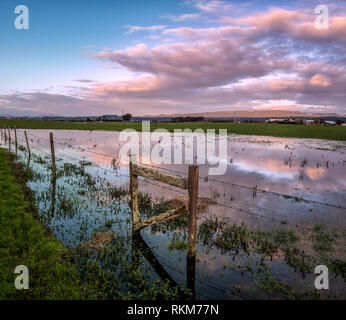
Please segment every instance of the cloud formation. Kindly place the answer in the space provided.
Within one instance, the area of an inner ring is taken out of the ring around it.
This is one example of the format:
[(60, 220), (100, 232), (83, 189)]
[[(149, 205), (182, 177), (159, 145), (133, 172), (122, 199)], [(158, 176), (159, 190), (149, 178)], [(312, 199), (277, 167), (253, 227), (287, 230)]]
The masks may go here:
[(75, 80), (90, 86), (83, 89), (83, 95), (57, 95), (33, 93), (28, 95), (14, 94), (0, 96), (0, 102), (7, 107), (34, 108), (40, 112), (44, 112), (44, 108), (50, 109), (53, 104), (60, 104), (67, 113), (72, 112), (68, 105), (72, 106), (76, 113), (84, 114), (117, 113), (123, 108), (136, 114), (190, 112), (218, 110), (234, 108), (257, 108), (259, 103), (287, 101), (290, 106), (304, 111), (314, 109), (319, 111), (346, 113), (344, 101), (346, 100), (346, 59), (345, 55), (346, 35), (346, 17), (344, 9), (337, 2), (333, 4), (334, 15), (329, 18), (329, 30), (319, 30), (314, 26), (315, 17), (313, 10), (270, 8), (263, 11), (233, 16), (234, 3), (217, 0), (207, 1), (196, 0), (184, 2), (196, 11), (169, 18), (183, 24), (186, 20), (203, 19), (214, 22), (213, 26), (201, 23), (201, 27), (177, 26), (170, 28), (165, 25), (141, 26), (128, 26), (128, 33), (145, 32), (155, 32), (155, 39), (159, 37), (157, 45), (151, 46), (141, 39), (137, 44), (121, 49), (106, 48), (90, 55), (91, 58), (103, 62), (117, 70), (119, 67), (132, 73), (132, 79), (126, 81), (96, 82), (85, 79)]
[(129, 30), (125, 33), (127, 34), (131, 34), (136, 32), (145, 31), (151, 31), (153, 32), (163, 30), (167, 27), (166, 25), (162, 25), (144, 26), (137, 26), (129, 25), (125, 27)]
[[(255, 99), (292, 99), (297, 103), (311, 105), (316, 104), (317, 108), (323, 105), (334, 105), (336, 110), (343, 112), (343, 101), (346, 97), (345, 59), (340, 50), (345, 40), (346, 16), (338, 16), (330, 18), (330, 30), (317, 30), (314, 25), (314, 16), (300, 11), (273, 8), (266, 12), (241, 18), (221, 17), (220, 21), (229, 23), (232, 25), (208, 28), (190, 28), (185, 27), (163, 30), (162, 36), (172, 36), (179, 40), (173, 43), (163, 44), (150, 48), (144, 42), (122, 50), (105, 49), (95, 54), (94, 58), (107, 61), (126, 68), (138, 76), (129, 81), (94, 85), (93, 91), (109, 96), (129, 96), (133, 98), (169, 99), (173, 100), (185, 98), (187, 106), (192, 101), (200, 103), (199, 98), (202, 94), (206, 101), (212, 100), (211, 106), (217, 105), (217, 98), (220, 105), (236, 105), (241, 101)], [(204, 3), (198, 3), (199, 8), (207, 12), (217, 10), (218, 0), (204, 7)], [(324, 42), (329, 42), (326, 51)], [(247, 78), (252, 80), (246, 84)]]

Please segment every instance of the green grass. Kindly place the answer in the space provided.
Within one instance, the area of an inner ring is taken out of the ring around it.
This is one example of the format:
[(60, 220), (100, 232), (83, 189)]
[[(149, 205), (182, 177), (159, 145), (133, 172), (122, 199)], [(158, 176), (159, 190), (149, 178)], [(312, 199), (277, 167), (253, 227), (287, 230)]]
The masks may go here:
[[(21, 299), (34, 300), (38, 299), (51, 300), (80, 299), (104, 299), (108, 300), (133, 299), (164, 299), (175, 300), (181, 297), (186, 298), (190, 296), (189, 292), (180, 286), (174, 286), (167, 282), (158, 280), (149, 281), (148, 274), (144, 274), (138, 264), (139, 259), (125, 260), (134, 254), (125, 247), (124, 241), (128, 242), (130, 238), (126, 238), (123, 234), (119, 234), (111, 246), (105, 247), (97, 251), (84, 251), (79, 248), (69, 249), (63, 246), (39, 220), (39, 214), (35, 205), (33, 191), (26, 186), (26, 182), (36, 179), (33, 169), (27, 169), (12, 155), (0, 148), (0, 300), (17, 300)], [(13, 272), (18, 265), (26, 265), (29, 270), (29, 290), (17, 290), (14, 285), (15, 279), (18, 275)], [(61, 211), (71, 211), (71, 199), (62, 197), (59, 203)], [(118, 271), (122, 278), (117, 277), (113, 268), (104, 269), (105, 263), (116, 264), (122, 269)], [(108, 230), (115, 221), (108, 219), (105, 226)], [(117, 196), (123, 196), (126, 191), (118, 189)]]
[[(326, 126), (315, 126), (295, 125), (252, 123), (246, 123), (238, 124), (222, 122), (180, 123), (158, 123), (151, 123), (151, 130), (162, 128), (169, 130), (171, 132), (175, 129), (184, 129), (188, 128), (192, 130), (199, 128), (204, 130), (209, 129), (227, 129), (228, 133), (239, 134), (298, 138), (310, 138), (346, 141), (346, 127)], [(131, 128), (140, 131), (141, 129), (141, 122), (80, 122), (58, 121), (30, 120), (8, 120), (0, 119), (0, 129), (4, 126), (15, 127), (22, 129), (54, 129), (77, 130), (93, 130), (116, 131), (120, 131), (127, 128)]]
[[(7, 157), (8, 157), (4, 150), (0, 148), (0, 260), (0, 299), (76, 299), (81, 298), (81, 289), (76, 270), (69, 261), (70, 255), (69, 251), (65, 248), (52, 236), (43, 227), (35, 217), (35, 210), (31, 201), (25, 198), (21, 183), (16, 182)], [(29, 290), (17, 290), (14, 286), (15, 277), (14, 268), (19, 265), (24, 265), (28, 267), (29, 271)]]

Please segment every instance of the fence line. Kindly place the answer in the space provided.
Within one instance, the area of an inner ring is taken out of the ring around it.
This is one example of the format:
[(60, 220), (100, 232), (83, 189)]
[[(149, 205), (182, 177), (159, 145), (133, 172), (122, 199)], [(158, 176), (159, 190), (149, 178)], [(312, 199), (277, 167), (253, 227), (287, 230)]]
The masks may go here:
[[(249, 215), (273, 221), (280, 223), (282, 223), (282, 220), (277, 219), (273, 217), (269, 217), (261, 215), (251, 211), (237, 207), (230, 206), (220, 202), (215, 201), (214, 205), (215, 205), (241, 212)], [(165, 189), (169, 191), (179, 193), (183, 195), (186, 195), (186, 193), (181, 191), (177, 188), (173, 189), (166, 186), (159, 182), (160, 184), (154, 182), (149, 180), (149, 179), (142, 177), (143, 178), (141, 181), (148, 185), (151, 185), (156, 187), (159, 188)], [(114, 170), (110, 170), (106, 168), (101, 167), (96, 164), (92, 162), (92, 165), (100, 169), (111, 173), (116, 175), (125, 177), (130, 178), (130, 176), (128, 175), (123, 174), (115, 172)], [(299, 227), (303, 229), (310, 230), (312, 229), (307, 227), (299, 224), (295, 224), (287, 222), (284, 222), (287, 224), (295, 227)], [(57, 150), (56, 152), (61, 153), (73, 160), (82, 161), (81, 159), (73, 157), (61, 151)], [(50, 154), (42, 150), (37, 148), (37, 150), (44, 153), (48, 156), (50, 156)], [(38, 143), (39, 145), (43, 146), (42, 144)]]
[[(223, 291), (227, 290), (219, 287), (215, 287), (199, 279), (195, 279), (196, 236), (197, 224), (196, 225), (198, 190), (198, 179), (206, 179), (198, 175), (198, 170), (194, 174), (194, 183), (197, 184), (197, 193), (188, 188), (190, 201), (189, 205), (190, 214), (189, 219), (188, 252), (188, 259), (192, 260), (192, 263), (187, 261), (187, 273), (188, 287), (191, 288), (194, 294), (195, 281), (216, 290)], [(130, 176), (118, 173), (114, 170), (110, 170), (102, 167), (91, 161), (92, 165), (106, 171), (132, 179), (133, 175), (141, 176), (141, 172), (144, 177), (143, 182), (160, 188), (164, 188), (171, 191), (185, 193), (178, 189), (176, 190), (160, 185), (166, 182), (161, 179), (154, 179), (162, 176), (164, 170), (184, 175), (184, 173), (165, 168), (158, 167), (158, 175), (154, 176), (153, 182), (157, 180), (161, 184), (155, 183), (151, 182), (150, 176), (147, 175), (145, 170), (141, 171), (135, 168), (131, 170), (131, 163), (130, 166)], [(79, 161), (85, 161), (67, 154), (65, 151), (55, 150), (53, 143), (53, 137), (51, 134), (49, 139), (38, 137), (37, 141), (32, 140), (34, 147), (31, 147), (50, 156), (55, 168), (55, 151), (73, 159)], [(283, 222), (272, 217), (265, 216), (243, 209), (230, 206), (216, 201), (214, 205), (217, 205), (234, 210), (260, 218), (263, 218), (282, 223)], [(209, 181), (244, 188), (252, 191), (253, 187), (244, 186), (225, 181), (215, 179), (207, 177)], [(36, 144), (48, 149), (48, 147), (40, 143), (39, 139), (49, 141), (51, 146), (51, 154), (35, 146)], [(299, 197), (300, 200), (342, 209), (346, 209), (345, 207), (334, 205), (313, 200), (307, 200)], [(256, 189), (257, 191), (278, 196), (287, 196), (287, 195), (271, 191)], [(157, 219), (144, 222), (141, 227), (162, 221)], [(307, 230), (311, 230), (312, 228), (292, 223), (284, 222), (295, 227), (300, 227)], [(30, 149), (26, 132), (24, 132), (25, 141), (30, 158)], [(114, 158), (113, 156), (87, 150), (79, 148), (84, 151)], [(17, 135), (15, 130), (15, 145), (17, 151), (18, 142), (22, 143), (22, 139), (17, 139)], [(137, 188), (138, 194), (138, 179), (137, 182), (137, 187), (132, 185), (131, 196), (133, 195), (133, 187)], [(161, 263), (172, 270), (172, 266), (168, 265), (166, 262)], [(183, 179), (178, 177), (182, 182), (181, 187), (187, 182)], [(11, 146), (10, 130), (9, 132), (9, 150)], [(170, 219), (176, 216), (171, 212), (168, 218)], [(189, 171), (189, 181), (188, 186), (191, 186), (190, 176), (192, 176)], [(174, 187), (179, 188), (177, 183), (172, 184), (168, 183)], [(100, 221), (98, 217), (89, 212), (94, 218)], [(69, 147), (65, 144), (57, 142), (57, 144)], [(142, 223), (139, 219), (135, 223)], [(134, 232), (141, 229), (134, 228)], [(132, 211), (136, 206), (132, 206)], [(29, 136), (35, 136), (29, 133)], [(138, 196), (137, 198), (137, 205), (138, 207)], [(70, 148), (76, 149), (74, 146)], [(192, 203), (191, 198), (194, 198)], [(175, 271), (181, 272), (175, 269)], [(151, 165), (148, 166), (156, 167)]]
[[(346, 207), (341, 206), (323, 202), (311, 199), (307, 199), (302, 197), (294, 196), (291, 195), (263, 189), (256, 187), (256, 192), (260, 192), (264, 194), (271, 194), (277, 196), (288, 198), (293, 198), (293, 199), (297, 198), (302, 201), (309, 202), (336, 208), (346, 210)], [(199, 179), (201, 179), (221, 184), (225, 184), (230, 186), (242, 188), (246, 189), (253, 192), (253, 187), (238, 184), (226, 181), (219, 180), (214, 178), (209, 178), (209, 176), (203, 177), (199, 176)], [(143, 165), (146, 166), (158, 169), (162, 171), (168, 171), (176, 174), (185, 175), (182, 172), (174, 170), (168, 168), (164, 168), (150, 164)], [(100, 155), (107, 157), (114, 158), (114, 156), (112, 155), (101, 153), (96, 152), (82, 148), (78, 147), (78, 148), (74, 147), (70, 146), (69, 148), (77, 149), (81, 149), (82, 151)], [(56, 142), (62, 145), (66, 146), (67, 145), (62, 143)], [(30, 135), (40, 138), (42, 138), (32, 134)], [(49, 141), (48, 139), (43, 138), (41, 139)]]
[[(216, 205), (227, 208), (253, 215), (258, 217), (280, 222), (283, 222), (274, 218), (261, 215), (244, 209), (238, 208), (218, 202), (215, 202)], [(166, 186), (162, 185), (162, 183), (158, 184), (145, 178), (141, 181), (148, 185), (152, 185), (156, 187), (183, 194), (186, 194), (178, 189), (180, 188), (173, 189)], [(92, 165), (106, 172), (109, 172), (118, 176), (123, 176), (129, 178), (131, 176), (125, 174), (116, 172), (115, 170), (111, 170), (100, 166), (94, 162), (90, 161)], [(319, 204), (337, 208), (342, 209), (346, 209), (345, 207), (334, 205), (313, 200), (309, 200), (298, 197), (292, 197), (295, 198), (299, 198), (300, 200)], [(239, 185), (211, 178), (210, 177), (209, 181), (211, 181), (239, 187), (242, 187), (253, 191), (253, 188)], [(60, 150), (55, 151), (74, 160), (79, 161), (85, 161), (83, 158), (83, 160), (72, 156)], [(277, 196), (287, 196), (287, 195), (265, 190), (257, 189), (256, 190), (264, 193), (273, 194)], [(45, 148), (49, 148), (42, 144), (38, 141), (32, 140), (36, 143)], [(47, 156), (51, 156), (50, 154), (41, 149), (37, 148), (40, 152), (44, 152)], [(182, 172), (174, 171), (176, 170), (167, 169), (168, 172), (173, 172), (183, 174)], [(49, 139), (42, 138), (31, 134), (30, 135), (44, 140), (49, 141)], [(166, 169), (161, 167), (153, 166), (158, 168), (162, 171)], [(307, 228), (297, 224), (292, 224), (290, 225), (299, 226), (303, 228)], [(205, 178), (199, 177), (200, 180)], [(77, 148), (71, 147), (75, 149)], [(291, 223), (285, 222), (289, 224)]]
[[(198, 197), (198, 166), (189, 166), (188, 176), (188, 180), (152, 169), (147, 169), (138, 165), (133, 163), (131, 158), (129, 165), (130, 177), (130, 200), (132, 216), (132, 228), (133, 232), (138, 234), (140, 230), (148, 226), (151, 226), (160, 222), (167, 221), (177, 217), (188, 211), (188, 234), (187, 257), (186, 265), (187, 271), (187, 286), (191, 291), (194, 299), (195, 293), (195, 279), (196, 257), (197, 225)], [(139, 211), (138, 175), (149, 179), (177, 187), (183, 189), (187, 189), (189, 197), (188, 205), (184, 204), (153, 217), (144, 220), (140, 220)]]

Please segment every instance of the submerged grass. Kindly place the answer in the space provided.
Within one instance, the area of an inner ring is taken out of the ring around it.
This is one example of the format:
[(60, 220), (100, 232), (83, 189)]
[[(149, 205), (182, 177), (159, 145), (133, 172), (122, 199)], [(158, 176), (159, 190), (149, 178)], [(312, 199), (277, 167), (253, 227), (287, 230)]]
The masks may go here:
[[(35, 219), (36, 211), (29, 198), (31, 193), (27, 190), (23, 191), (21, 182), (27, 180), (27, 174), (22, 174), (18, 166), (11, 167), (6, 153), (0, 148), (0, 189), (1, 193), (0, 204), (0, 271), (0, 299), (77, 299), (82, 297), (82, 292), (75, 268), (69, 262), (70, 256), (69, 251), (62, 246), (48, 231), (43, 228), (39, 221)], [(29, 290), (17, 290), (14, 285), (15, 275), (14, 270), (17, 265), (26, 265), (29, 270)], [(11, 175), (15, 173), (16, 179)]]
[(337, 234), (329, 232), (328, 233), (322, 225), (316, 225), (313, 230), (314, 232), (311, 238), (312, 238), (313, 242), (313, 247), (315, 251), (320, 252), (331, 252), (334, 250), (333, 246), (335, 243), (337, 238)]
[[(95, 227), (90, 243), (81, 238), (81, 246), (65, 248), (57, 239), (52, 236), (53, 231), (59, 233), (60, 225), (50, 224), (51, 218), (72, 221), (79, 213), (77, 202), (72, 201), (73, 193), (68, 194), (63, 186), (57, 186), (57, 194), (55, 198), (57, 209), (52, 211), (46, 208), (51, 200), (51, 192), (40, 194), (35, 194), (27, 187), (27, 183), (38, 182), (47, 178), (37, 174), (31, 169), (25, 169), (23, 164), (14, 160), (13, 156), (0, 149), (0, 226), (1, 230), (0, 239), (0, 299), (156, 299), (176, 299), (189, 296), (188, 292), (184, 287), (174, 286), (161, 280), (153, 280), (144, 266), (143, 257), (135, 258), (131, 249), (132, 233), (113, 233), (112, 226), (120, 222), (105, 216), (105, 227), (109, 232), (101, 231), (102, 227)], [(95, 190), (95, 182), (88, 184), (93, 178), (88, 174), (71, 165), (66, 165), (61, 171), (64, 177), (75, 176), (77, 181), (86, 188), (83, 192), (92, 192), (94, 197), (100, 192)], [(14, 270), (17, 265), (26, 265), (29, 269), (30, 290), (22, 291), (16, 290), (14, 286), (15, 275)], [(90, 218), (86, 217), (79, 220), (74, 220), (79, 226), (82, 233), (88, 230), (88, 224), (94, 225)], [(125, 196), (125, 190), (110, 188), (107, 193), (112, 193), (112, 201)], [(52, 232), (41, 224), (40, 220), (52, 228)], [(103, 200), (97, 199), (99, 206), (104, 205)], [(41, 202), (46, 203), (41, 208)]]
[[(56, 203), (52, 224), (47, 209), (52, 201), (50, 189), (43, 192), (36, 188), (36, 203), (40, 208), (40, 219), (55, 231), (61, 230), (69, 236), (72, 232), (80, 244), (66, 253), (67, 261), (71, 259), (75, 268), (76, 296), (97, 299), (176, 299), (182, 297), (182, 293), (187, 297), (189, 293), (184, 286), (175, 286), (163, 280), (157, 280), (148, 267), (145, 255), (134, 252), (133, 241), (131, 230), (131, 217), (128, 202), (128, 190), (110, 184), (105, 178), (92, 176), (83, 170), (85, 165), (65, 163), (58, 166), (59, 177), (57, 187)], [(299, 281), (294, 281), (294, 286), (278, 279), (271, 268), (271, 263), (282, 262), (293, 272), (299, 271), (303, 276), (313, 273), (313, 267), (321, 263), (326, 264), (333, 275), (345, 278), (345, 261), (335, 257), (327, 257), (330, 247), (334, 247), (335, 242), (331, 234), (321, 226), (316, 226), (310, 236), (311, 252), (306, 252), (299, 246), (304, 237), (296, 231), (285, 228), (269, 231), (258, 228), (253, 228), (245, 224), (231, 224), (228, 219), (206, 215), (199, 215), (198, 241), (207, 249), (215, 248), (225, 255), (230, 255), (234, 263), (229, 260), (224, 263), (223, 269), (236, 268), (254, 280), (267, 297), (295, 299), (319, 299), (314, 291), (301, 290)], [(161, 233), (173, 238), (166, 249), (179, 251), (186, 250), (188, 215), (182, 215), (174, 219), (151, 226), (151, 233)], [(150, 194), (139, 193), (140, 218), (147, 218), (164, 212), (180, 204), (187, 199), (179, 198), (168, 201), (162, 198), (154, 201)], [(50, 179), (50, 175), (36, 174), (33, 169), (22, 172), (23, 181), (34, 179)], [(310, 253), (324, 255), (328, 259), (316, 260)], [(203, 203), (199, 203), (199, 209), (203, 212)], [(40, 163), (41, 167), (47, 168), (47, 164)], [(54, 224), (55, 218), (60, 224)], [(63, 234), (58, 238), (64, 240)], [(74, 229), (69, 229), (72, 224)], [(206, 206), (213, 203), (205, 203)]]

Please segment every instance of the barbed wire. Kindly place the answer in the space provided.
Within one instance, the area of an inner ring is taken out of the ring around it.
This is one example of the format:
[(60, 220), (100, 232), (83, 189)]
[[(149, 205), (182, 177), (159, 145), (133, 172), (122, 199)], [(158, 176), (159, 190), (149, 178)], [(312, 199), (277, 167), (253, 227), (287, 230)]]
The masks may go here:
[[(346, 207), (338, 205), (322, 202), (317, 200), (302, 198), (304, 197), (290, 195), (269, 190), (265, 190), (257, 187), (256, 188), (238, 184), (231, 182), (215, 179), (208, 176), (204, 177), (199, 176), (199, 179), (203, 179), (203, 181), (210, 181), (219, 184), (230, 185), (228, 186), (243, 188), (250, 191), (254, 192), (254, 191), (263, 193), (264, 194), (269, 194), (286, 198), (298, 199), (305, 202), (310, 203), (314, 203), (330, 207), (346, 210)], [(89, 150), (79, 147), (75, 147), (56, 141), (61, 145), (66, 146), (73, 149), (78, 149), (78, 151), (88, 152), (115, 159), (114, 156)], [(186, 175), (186, 173), (168, 168), (156, 166), (152, 164), (146, 164), (142, 166), (151, 167), (157, 169), (161, 171), (166, 171), (181, 175)], [(85, 159), (80, 159), (72, 156), (63, 151), (57, 149), (57, 151), (66, 156), (74, 160), (79, 161), (85, 161)], [(115, 174), (114, 171), (100, 166), (94, 162), (92, 162), (93, 165), (105, 171)], [(49, 139), (42, 137), (29, 133), (30, 136), (34, 136), (38, 139), (42, 139), (49, 142)], [(128, 175), (118, 173), (118, 175), (129, 177)], [(38, 141), (37, 143), (46, 148), (48, 148)], [(159, 188), (160, 187), (164, 188), (164, 186), (156, 184)], [(41, 150), (41, 152), (48, 153)], [(176, 189), (172, 191), (177, 191)]]
[[(235, 207), (218, 202), (214, 202), (215, 205), (230, 209), (253, 216), (257, 218), (267, 219), (271, 221), (275, 221), (282, 224), (283, 220), (279, 220), (273, 217), (264, 216), (253, 211), (248, 210), (237, 207)], [(144, 178), (140, 180), (146, 184), (152, 185), (156, 187), (165, 189), (171, 192), (177, 192), (183, 194), (186, 192), (180, 190), (179, 188), (175, 189), (165, 186), (155, 181)], [(232, 291), (232, 289), (228, 289), (221, 286), (216, 286), (206, 282), (202, 279), (196, 278), (196, 281), (204, 286), (223, 293), (226, 294)], [(50, 148), (42, 144), (38, 139), (38, 141), (34, 141), (35, 145), (34, 149), (44, 153), (49, 156), (51, 155), (37, 146), (38, 145), (44, 148)], [(65, 151), (56, 150), (56, 152), (77, 161), (85, 161), (83, 160), (74, 156), (73, 156)], [(162, 265), (171, 270), (183, 274), (185, 274), (179, 270), (178, 270), (165, 261), (161, 261)], [(312, 230), (312, 228), (298, 224), (287, 222), (284, 223), (294, 227), (299, 227), (306, 230)], [(113, 174), (117, 174), (114, 170), (110, 170), (102, 167), (95, 163), (91, 161), (92, 165)], [(172, 170), (151, 165), (148, 166), (155, 167), (163, 171), (167, 170), (168, 171), (183, 174), (183, 173)], [(230, 185), (236, 185), (232, 183), (228, 183), (224, 181), (219, 181), (215, 179), (208, 179), (211, 181), (215, 181), (219, 183), (224, 183)], [(95, 219), (101, 223), (101, 219), (89, 211), (89, 214)], [(129, 175), (121, 174), (120, 175), (125, 177), (130, 178)], [(45, 182), (46, 187), (49, 188), (49, 182)], [(242, 186), (249, 189), (253, 190), (253, 188)], [(21, 139), (16, 142), (23, 143)], [(321, 204), (325, 205), (327, 204), (312, 201)], [(339, 206), (331, 205), (334, 207), (341, 207)], [(12, 139), (11, 144), (15, 143)], [(255, 191), (261, 191), (259, 188)], [(274, 193), (277, 195), (282, 195), (278, 193)], [(203, 177), (199, 177), (200, 179), (204, 179)], [(42, 139), (48, 141), (48, 139)], [(244, 298), (242, 297), (239, 295), (240, 298)]]
[[(219, 202), (215, 202), (216, 205), (261, 218), (267, 219), (281, 223), (283, 222), (273, 217), (264, 216), (248, 210), (231, 206)], [(167, 190), (184, 194), (187, 193), (178, 189), (180, 188), (174, 189), (170, 188), (161, 184), (145, 178), (140, 179), (147, 184), (153, 185), (159, 188), (167, 189)], [(226, 294), (232, 290), (219, 286), (217, 287), (196, 277), (196, 282), (202, 283), (202, 285)], [(244, 186), (208, 177), (208, 181), (239, 187), (248, 189), (253, 191), (253, 187)], [(300, 200), (342, 209), (346, 209), (345, 207), (334, 205), (313, 200), (306, 200), (300, 197), (299, 198)], [(44, 148), (50, 148), (42, 144), (38, 141), (33, 142), (37, 145), (33, 148), (49, 156), (52, 155), (37, 146), (38, 145)], [(172, 271), (177, 272), (184, 275), (184, 273), (168, 263), (164, 260), (161, 264)], [(77, 161), (84, 161), (66, 152), (57, 149), (56, 152)], [(164, 168), (153, 165), (146, 165), (160, 170), (172, 172), (184, 175), (184, 173), (167, 168)], [(263, 190), (257, 188), (255, 191), (272, 194), (279, 196), (289, 196), (287, 195), (271, 191)], [(94, 162), (90, 161), (93, 166), (100, 168), (100, 169), (117, 175), (117, 172), (100, 166)], [(307, 230), (311, 230), (311, 228), (297, 224), (291, 223), (285, 221), (286, 224), (296, 227), (300, 227)], [(91, 151), (80, 148), (84, 151), (108, 157), (113, 158), (115, 157), (113, 156)], [(91, 212), (89, 212), (95, 219), (101, 222), (100, 218), (96, 216)], [(30, 134), (38, 139), (49, 141), (50, 140)], [(130, 178), (129, 175), (118, 173), (118, 175)], [(10, 141), (10, 145), (16, 144), (12, 138)], [(17, 137), (17, 142), (24, 143), (24, 142)], [(45, 181), (45, 183), (49, 189), (49, 183)], [(58, 144), (66, 146), (66, 144), (58, 143)], [(199, 177), (199, 179), (205, 179), (205, 177)], [(240, 299), (242, 298), (239, 294)]]

